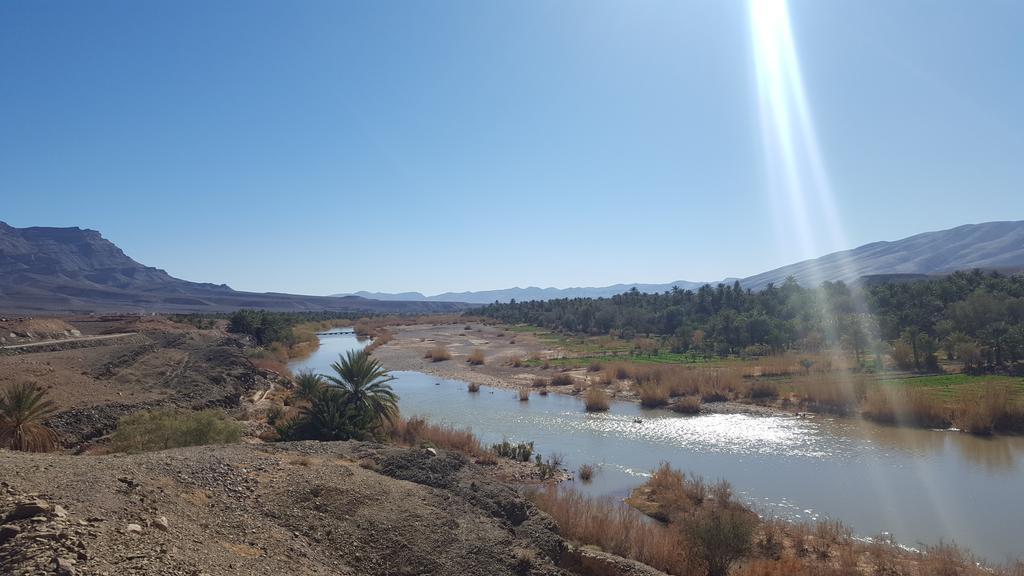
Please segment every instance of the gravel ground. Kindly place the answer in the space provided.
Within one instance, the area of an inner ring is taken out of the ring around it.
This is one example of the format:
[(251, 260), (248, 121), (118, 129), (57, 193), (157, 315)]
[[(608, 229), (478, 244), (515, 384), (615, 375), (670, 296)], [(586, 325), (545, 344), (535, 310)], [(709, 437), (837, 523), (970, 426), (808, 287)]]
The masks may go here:
[[(557, 564), (578, 564), (579, 552), (562, 540), (552, 519), (460, 454), (356, 442), (305, 442), (186, 448), (138, 455), (81, 456), (0, 452), (0, 574), (149, 574), (172, 575), (266, 574), (436, 575), (569, 574)], [(627, 563), (631, 568), (610, 574), (654, 574)], [(622, 560), (597, 559), (611, 567)]]

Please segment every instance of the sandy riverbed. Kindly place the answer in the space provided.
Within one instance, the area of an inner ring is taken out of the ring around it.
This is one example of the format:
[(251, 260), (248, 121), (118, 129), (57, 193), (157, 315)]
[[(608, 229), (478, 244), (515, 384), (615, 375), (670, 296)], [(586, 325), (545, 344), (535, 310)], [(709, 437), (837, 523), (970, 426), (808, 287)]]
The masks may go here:
[[(564, 370), (552, 367), (529, 366), (513, 367), (510, 361), (517, 357), (523, 360), (534, 358), (556, 358), (564, 355), (564, 351), (552, 347), (529, 332), (514, 332), (503, 326), (494, 326), (473, 323), (467, 324), (419, 325), (391, 327), (392, 339), (372, 353), (390, 370), (423, 372), (442, 378), (460, 380), (486, 386), (505, 388), (529, 387), (539, 378), (549, 380)], [(717, 413), (751, 413), (765, 415), (788, 415), (788, 413), (768, 407), (735, 402), (704, 403), (701, 411)], [(639, 401), (628, 381), (615, 381), (602, 387), (616, 400)], [(600, 379), (601, 372), (588, 372), (585, 368), (566, 371), (584, 386), (597, 385)], [(451, 359), (437, 363), (425, 357), (427, 352), (439, 345), (445, 346), (451, 354)], [(466, 361), (476, 348), (484, 353), (485, 361), (483, 365), (475, 366)], [(548, 387), (549, 392), (574, 395), (579, 393), (579, 388), (574, 386)]]

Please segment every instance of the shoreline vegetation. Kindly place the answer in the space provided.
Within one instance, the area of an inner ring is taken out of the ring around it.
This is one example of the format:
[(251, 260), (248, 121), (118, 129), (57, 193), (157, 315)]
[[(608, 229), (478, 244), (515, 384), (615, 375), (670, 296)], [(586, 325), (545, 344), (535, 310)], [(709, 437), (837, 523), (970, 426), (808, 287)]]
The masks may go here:
[(892, 425), (958, 429), (980, 435), (1024, 432), (1024, 276), (974, 270), (935, 279), (907, 281), (872, 279), (857, 287), (830, 281), (806, 289), (791, 279), (755, 293), (737, 283), (652, 294), (632, 291), (609, 298), (585, 298), (489, 304), (473, 312), (510, 330), (533, 333), (552, 345), (556, 353), (526, 361), (529, 366), (575, 370), (608, 367), (612, 372), (603, 381), (630, 379), (640, 400), (647, 407), (668, 406), (674, 397), (699, 396), (702, 402), (729, 400), (749, 402), (790, 410), (855, 415)]
[[(1024, 377), (1004, 374), (963, 373), (955, 363), (940, 362), (946, 373), (921, 373), (901, 369), (889, 356), (880, 357), (880, 365), (863, 366), (849, 350), (824, 350), (811, 353), (792, 350), (760, 356), (679, 356), (663, 351), (664, 342), (651, 337), (640, 343), (604, 336), (566, 334), (535, 326), (502, 324), (488, 318), (464, 317), (461, 322), (431, 323), (429, 318), (378, 321), (377, 333), (386, 333), (386, 344), (372, 348), (387, 364), (483, 385), (519, 389), (525, 387), (596, 399), (599, 390), (610, 400), (635, 401), (647, 408), (665, 408), (684, 415), (723, 410), (786, 414), (819, 413), (870, 420), (885, 425), (957, 430), (978, 435), (1024, 433)], [(462, 325), (468, 322), (474, 329), (467, 331)], [(481, 363), (470, 361), (474, 354)]]
[(708, 484), (699, 476), (688, 475), (663, 463), (645, 484), (635, 489), (626, 501), (585, 496), (571, 487), (551, 485), (527, 489), (526, 496), (557, 522), (568, 539), (646, 564), (673, 576), (840, 576), (866, 575), (919, 576), (944, 575), (967, 576), (1024, 576), (1024, 563), (1018, 561), (1002, 566), (986, 566), (967, 551), (946, 542), (917, 551), (900, 546), (886, 534), (867, 539), (857, 538), (840, 522), (826, 520), (801, 524), (763, 516), (734, 499), (731, 487), (726, 480)]

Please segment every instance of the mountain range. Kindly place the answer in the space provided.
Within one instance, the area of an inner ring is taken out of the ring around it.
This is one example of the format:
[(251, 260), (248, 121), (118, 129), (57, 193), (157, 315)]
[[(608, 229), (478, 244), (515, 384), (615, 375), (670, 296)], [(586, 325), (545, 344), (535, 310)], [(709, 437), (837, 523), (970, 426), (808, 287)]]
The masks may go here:
[(705, 284), (732, 283), (738, 279), (743, 287), (759, 290), (771, 283), (780, 284), (791, 276), (803, 285), (814, 285), (823, 280), (840, 280), (850, 283), (870, 276), (898, 276), (907, 277), (939, 275), (958, 270), (977, 268), (1016, 271), (1024, 269), (1024, 221), (1003, 221), (966, 225), (940, 231), (922, 233), (895, 241), (881, 241), (803, 261), (744, 278), (729, 278), (714, 282), (679, 281), (661, 284), (618, 284), (604, 287), (582, 288), (514, 288), (473, 292), (448, 292), (434, 296), (426, 296), (418, 292), (388, 293), (356, 292), (357, 296), (387, 301), (458, 301), (476, 304), (483, 304), (514, 299), (521, 301), (584, 297), (607, 297), (627, 291), (634, 287), (643, 292), (663, 292), (677, 286), (681, 289), (695, 289)]
[[(398, 313), (458, 312), (474, 305), (497, 301), (587, 297), (607, 297), (636, 288), (643, 292), (662, 292), (676, 287), (695, 290), (707, 282), (680, 281), (663, 284), (618, 284), (604, 287), (552, 288), (527, 287), (473, 292), (449, 292), (429, 297), (417, 292), (337, 294), (332, 297), (234, 291), (228, 285), (191, 282), (176, 278), (163, 270), (139, 264), (94, 229), (38, 227), (14, 228), (0, 221), (0, 311), (11, 313), (71, 312), (223, 312), (245, 307), (285, 311), (320, 311)], [(1024, 270), (1024, 220), (966, 225), (941, 231), (923, 233), (895, 241), (874, 243), (785, 266), (739, 280), (743, 287), (759, 290), (771, 283), (780, 284), (791, 276), (805, 286), (825, 280), (855, 282), (868, 277), (919, 277), (975, 268), (1014, 271)], [(732, 283), (736, 277), (710, 283)]]
[(186, 312), (199, 311), (218, 312), (246, 308), (255, 308), (284, 311), (318, 311), (407, 313), (454, 312), (467, 308), (466, 304), (447, 302), (388, 302), (351, 296), (329, 297), (235, 291), (226, 285), (190, 282), (173, 277), (163, 270), (142, 265), (131, 258), (97, 231), (88, 229), (39, 227), (15, 228), (0, 221), (0, 311), (17, 314), (55, 312), (89, 313), (94, 312)]

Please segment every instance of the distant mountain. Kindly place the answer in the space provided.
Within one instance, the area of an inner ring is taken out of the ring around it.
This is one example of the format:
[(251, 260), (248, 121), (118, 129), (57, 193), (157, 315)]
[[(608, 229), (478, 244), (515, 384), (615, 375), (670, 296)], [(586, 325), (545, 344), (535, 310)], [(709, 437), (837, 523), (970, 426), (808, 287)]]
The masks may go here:
[(813, 285), (824, 280), (853, 282), (865, 277), (892, 275), (940, 275), (959, 270), (980, 269), (1019, 270), (1024, 269), (1024, 221), (1007, 221), (967, 225), (941, 231), (929, 232), (890, 242), (881, 241), (785, 266), (740, 280), (743, 287), (758, 290), (770, 283), (780, 284), (791, 276), (804, 285)]
[(142, 312), (228, 311), (244, 307), (288, 311), (355, 311), (401, 313), (449, 312), (468, 308), (466, 304), (447, 302), (385, 302), (353, 296), (343, 298), (234, 291), (229, 286), (185, 281), (171, 276), (163, 270), (142, 265), (124, 254), (122, 250), (95, 231), (86, 229), (37, 227), (15, 228), (0, 221), (0, 310), (8, 313), (133, 311)]
[[(743, 287), (759, 290), (771, 283), (780, 284), (791, 276), (805, 286), (814, 285), (825, 280), (853, 282), (862, 278), (907, 280), (974, 268), (1008, 270), (1024, 270), (1024, 220), (966, 225), (947, 230), (920, 234), (899, 240), (878, 242), (789, 265), (739, 280)], [(514, 299), (521, 301), (584, 297), (606, 297), (625, 292), (635, 287), (642, 292), (663, 292), (674, 287), (695, 290), (706, 283), (701, 282), (679, 281), (665, 284), (622, 284), (593, 288), (516, 288), (475, 292), (446, 293), (428, 297), (418, 292), (406, 292), (398, 294), (359, 292), (355, 295), (390, 301), (456, 301), (483, 304)], [(728, 278), (707, 284), (733, 283), (737, 278)]]
[(561, 298), (608, 297), (628, 291), (634, 287), (641, 292), (663, 292), (677, 286), (681, 289), (697, 289), (706, 282), (678, 281), (665, 284), (619, 284), (603, 287), (576, 287), (561, 289), (557, 288), (519, 287), (497, 290), (469, 292), (448, 292), (428, 297), (419, 292), (385, 293), (358, 292), (351, 294), (338, 294), (334, 296), (358, 296), (387, 301), (452, 301), (476, 304), (488, 304), (496, 301), (507, 302), (513, 299), (518, 301), (545, 300)]

